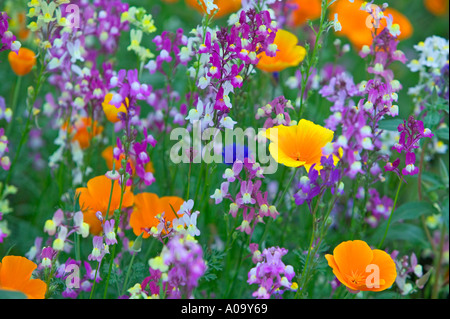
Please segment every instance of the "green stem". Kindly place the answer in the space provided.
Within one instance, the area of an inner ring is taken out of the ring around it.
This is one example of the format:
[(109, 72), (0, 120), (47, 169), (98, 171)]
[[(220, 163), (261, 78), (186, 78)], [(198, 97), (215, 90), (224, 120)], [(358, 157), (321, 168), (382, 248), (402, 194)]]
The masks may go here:
[(393, 207), (390, 215), (388, 221), (386, 229), (383, 237), (378, 246), (381, 250), (381, 248), (387, 235), (388, 231), (396, 206), (402, 182), (402, 179), (400, 179), (395, 197)]
[(243, 250), (245, 243), (245, 242), (243, 239), (240, 249), (240, 251), (236, 268), (235, 269), (235, 273), (232, 280), (231, 280), (227, 290), (226, 296), (227, 296), (228, 299), (231, 292), (234, 285), (236, 279), (238, 275), (242, 260)]
[(125, 291), (126, 287), (127, 289), (128, 279), (131, 272), (131, 268), (134, 261), (135, 257), (137, 253), (133, 253), (132, 256), (128, 269), (126, 275), (124, 283), (122, 288), (122, 292), (121, 295), (124, 295)]
[[(108, 274), (105, 286), (103, 299), (106, 299), (107, 292), (113, 264), (115, 256), (116, 246), (119, 244), (115, 244), (112, 248), (111, 257), (109, 267)], [(126, 183), (125, 175), (122, 175), (121, 194), (120, 200), (119, 207), (118, 211), (121, 212), (122, 208), (123, 196), (125, 191)], [(115, 228), (114, 232), (117, 234), (120, 218), (120, 217), (119, 213), (116, 217), (115, 222)], [(128, 153), (126, 153), (125, 161), (127, 162), (128, 160)]]
[(435, 278), (432, 291), (432, 294), (431, 298), (433, 299), (437, 299), (439, 295), (440, 285), (440, 276), (442, 261), (443, 252), (443, 248), (445, 240), (445, 232), (446, 226), (445, 228), (444, 222), (441, 227), (441, 235), (439, 245), (438, 258), (435, 258)]
[(190, 160), (189, 167), (188, 175), (187, 188), (186, 193), (185, 200), (188, 200), (190, 195), (190, 189), (191, 173), (191, 169), (192, 163)]
[[(285, 188), (282, 193), (281, 197), (278, 197), (276, 202), (275, 207), (277, 207), (282, 204), (284, 198), (298, 170), (298, 168), (295, 168), (293, 173), (290, 178)], [(265, 226), (264, 231), (259, 241), (259, 244), (262, 244), (267, 234), (267, 230), (269, 229), (271, 224), (273, 221), (273, 219), (269, 219), (269, 220)]]
[(95, 273), (94, 280), (90, 295), (89, 299), (92, 299), (93, 294), (95, 289), (96, 281), (97, 277), (101, 262), (97, 262), (97, 267)]
[(6, 136), (9, 136), (13, 125), (15, 123), (16, 111), (18, 100), (18, 98), (21, 86), (22, 79), (23, 77), (22, 76), (18, 76), (14, 90), (13, 98), (11, 108), (12, 113), (12, 117), (7, 129), (6, 134)]
[[(41, 62), (41, 68), (37, 80), (36, 86), (34, 90), (33, 95), (30, 100), (27, 100), (28, 110), (28, 116), (24, 131), (23, 132), (14, 158), (12, 162), (5, 181), (5, 185), (8, 185), (10, 180), (12, 176), (13, 170), (18, 159), (21, 150), (28, 137), (28, 134), (30, 130), (30, 126), (33, 113), (32, 111), (43, 81), (43, 74), (46, 67), (43, 60)], [(45, 54), (45, 52), (41, 52), (42, 58)]]
[(291, 184), (298, 170), (298, 167), (294, 169), (294, 172), (290, 178), (281, 196), (281, 197), (278, 198), (275, 206), (277, 207), (282, 203), (287, 192), (290, 187)]

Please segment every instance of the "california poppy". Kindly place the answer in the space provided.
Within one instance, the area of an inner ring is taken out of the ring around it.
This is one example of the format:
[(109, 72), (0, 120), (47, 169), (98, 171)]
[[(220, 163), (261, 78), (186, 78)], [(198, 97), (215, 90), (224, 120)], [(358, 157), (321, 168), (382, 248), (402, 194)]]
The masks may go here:
[(395, 281), (397, 275), (395, 263), (388, 253), (378, 249), (372, 250), (366, 242), (358, 240), (342, 242), (333, 250), (333, 255), (327, 254), (325, 257), (338, 280), (352, 291), (380, 291), (390, 288)]
[(303, 60), (306, 55), (306, 49), (298, 44), (298, 38), (292, 33), (283, 29), (279, 29), (276, 34), (274, 41), (277, 49), (276, 55), (272, 57), (267, 55), (264, 51), (258, 55), (259, 61), (256, 67), (264, 71), (269, 72), (278, 72), (285, 69), (289, 67), (296, 66)]
[(426, 9), (431, 13), (434, 15), (438, 16), (445, 15), (448, 11), (449, 5), (449, 1), (447, 0), (424, 0), (424, 4)]
[[(109, 212), (107, 212), (111, 189), (111, 180), (105, 176), (101, 175), (93, 178), (88, 181), (86, 187), (77, 188), (76, 193), (79, 197), (79, 204), (84, 214), (84, 221), (90, 225), (90, 232), (95, 235), (99, 234), (102, 228), (101, 222), (96, 215), (97, 212), (101, 212), (102, 216), (111, 215), (117, 209), (119, 209), (121, 193), (121, 186), (117, 180), (114, 183)], [(134, 196), (128, 185), (124, 192), (122, 202), (122, 208), (124, 208), (132, 206), (134, 201)]]
[[(70, 135), (73, 131), (74, 133), (72, 138), (72, 142), (78, 141), (81, 149), (85, 149), (89, 147), (91, 139), (95, 136), (101, 134), (103, 130), (103, 126), (99, 125), (97, 121), (92, 122), (92, 119), (88, 117), (82, 117), (75, 121), (75, 123), (69, 128), (68, 132)], [(62, 127), (63, 131), (67, 129), (67, 122)]]
[(35, 54), (32, 50), (22, 47), (21, 47), (17, 53), (12, 51), (8, 53), (8, 60), (12, 69), (16, 75), (21, 76), (28, 74), (36, 63), (36, 59)]
[(270, 128), (265, 131), (265, 137), (272, 141), (269, 145), (269, 152), (276, 161), (289, 167), (296, 167), (305, 166), (307, 172), (313, 164), (316, 164), (316, 168), (319, 168), (322, 155), (322, 148), (327, 144), (333, 140), (334, 132), (330, 130), (305, 119), (301, 119), (297, 125), (288, 126), (280, 125)]
[[(338, 35), (346, 36), (354, 46), (360, 49), (365, 45), (371, 45), (372, 41), (373, 22), (368, 12), (360, 9), (364, 2), (360, 0), (354, 0), (353, 4), (348, 1), (337, 1), (330, 6), (330, 19), (333, 20), (336, 14), (343, 30), (337, 32)], [(405, 39), (410, 37), (413, 32), (413, 28), (408, 18), (396, 10), (388, 7), (384, 12), (384, 16), (392, 15), (393, 21), (394, 24), (398, 24), (400, 28), (400, 34), (397, 39)], [(386, 27), (386, 20), (382, 18), (380, 21), (379, 32)]]
[[(235, 12), (241, 8), (241, 0), (214, 0), (214, 4), (218, 6), (218, 10), (214, 17), (219, 18), (229, 14)], [(193, 8), (202, 13), (206, 13), (206, 7), (202, 0), (201, 2), (201, 6), (199, 5), (198, 0), (186, 0), (186, 4)]]
[(43, 281), (39, 279), (31, 279), (33, 271), (37, 268), (37, 265), (33, 262), (24, 257), (18, 256), (5, 256), (0, 263), (0, 290), (5, 290), (18, 291), (23, 293), (30, 299), (44, 299), (47, 288), (47, 284)]
[[(127, 113), (127, 107), (123, 104), (121, 104), (119, 108), (118, 108), (111, 104), (110, 103), (112, 99), (113, 95), (113, 93), (109, 93), (105, 95), (104, 102), (103, 101), (102, 106), (103, 110), (108, 120), (109, 121), (113, 123), (120, 121), (120, 119), (118, 116), (119, 113)], [(128, 98), (126, 98), (126, 103), (128, 107)]]
[(302, 25), (309, 20), (315, 20), (321, 16), (321, 0), (288, 0), (287, 4), (293, 6), (291, 5), (295, 5), (298, 7), (294, 10), (293, 10), (289, 18), (290, 25), (298, 26)]
[(159, 198), (156, 194), (145, 192), (135, 195), (134, 209), (130, 217), (129, 225), (133, 228), (134, 235), (139, 236), (143, 231), (143, 238), (147, 238), (151, 235), (148, 233), (152, 227), (157, 227), (160, 221), (155, 217), (163, 213), (165, 220), (171, 222), (177, 217), (175, 213), (179, 210), (184, 201), (183, 199), (175, 196), (166, 196)]

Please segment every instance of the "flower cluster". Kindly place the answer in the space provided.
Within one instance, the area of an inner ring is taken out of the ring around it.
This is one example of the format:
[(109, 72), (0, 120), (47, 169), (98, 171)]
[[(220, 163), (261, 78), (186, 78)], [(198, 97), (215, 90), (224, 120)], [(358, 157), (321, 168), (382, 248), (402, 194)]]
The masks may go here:
[(12, 32), (8, 30), (9, 26), (8, 21), (9, 17), (6, 12), (0, 12), (0, 51), (10, 50), (17, 53), (21, 46), (21, 44), (18, 40), (17, 41), (15, 36)]
[(301, 205), (306, 201), (310, 210), (312, 212), (311, 203), (314, 197), (323, 195), (326, 189), (330, 188), (331, 194), (338, 194), (342, 195), (344, 186), (341, 180), (341, 169), (335, 167), (334, 158), (331, 156), (322, 156), (321, 161), (321, 168), (316, 168), (316, 164), (312, 165), (307, 175), (301, 177), (297, 185), (298, 190), (294, 195), (296, 205)]
[(127, 11), (122, 12), (121, 19), (122, 24), (125, 20), (138, 29), (131, 29), (130, 34), (130, 39), (131, 43), (126, 50), (135, 52), (138, 56), (140, 61), (143, 63), (148, 59), (152, 58), (153, 55), (148, 48), (141, 46), (142, 37), (144, 33), (148, 34), (152, 33), (156, 31), (156, 27), (154, 26), (154, 22), (151, 15), (147, 13), (145, 9), (141, 7), (139, 8), (134, 7), (130, 7)]
[(430, 36), (413, 47), (419, 54), (418, 58), (410, 61), (407, 66), (413, 72), (419, 72), (419, 83), (415, 86), (408, 89), (408, 94), (413, 96), (415, 104), (415, 114), (417, 115), (425, 109), (425, 107), (427, 100), (420, 97), (430, 95), (435, 89), (439, 97), (449, 100), (449, 85), (448, 81), (449, 67), (448, 56), (449, 58), (449, 40), (436, 36)]
[[(203, 251), (201, 246), (192, 236), (188, 235), (179, 234), (170, 239), (164, 247), (160, 255), (149, 260), (149, 265), (151, 269), (160, 271), (159, 276), (163, 283), (163, 290), (169, 298), (192, 298), (193, 289), (198, 286), (198, 281), (205, 272), (207, 267), (203, 257)], [(160, 291), (159, 293), (164, 293)]]
[[(331, 78), (329, 85), (323, 86), (319, 93), (334, 103), (330, 109), (334, 112), (326, 121), (327, 127), (334, 129), (341, 125), (342, 133), (334, 144), (334, 154), (340, 147), (343, 151), (343, 161), (347, 166), (345, 174), (353, 179), (360, 173), (370, 172), (375, 179), (380, 178), (380, 169), (376, 161), (384, 156), (380, 155), (375, 161), (368, 161), (368, 153), (381, 149), (382, 145), (380, 138), (382, 131), (378, 127), (378, 122), (388, 116), (396, 117), (399, 111), (397, 103), (398, 99), (398, 92), (402, 87), (399, 81), (394, 78), (393, 71), (389, 68), (393, 62), (398, 61), (405, 63), (405, 56), (403, 52), (397, 49), (398, 41), (386, 28), (373, 38), (373, 46), (363, 45), (359, 55), (364, 58), (371, 56), (373, 61), (366, 71), (375, 77), (367, 81), (363, 81), (356, 86), (353, 82), (351, 76), (338, 70), (334, 71), (336, 75)], [(360, 97), (359, 101), (355, 104), (351, 97)]]
[(276, 247), (265, 248), (261, 253), (258, 249), (258, 244), (252, 244), (250, 248), (254, 257), (253, 260), (256, 266), (249, 271), (247, 283), (251, 285), (256, 284), (260, 287), (251, 295), (259, 299), (269, 299), (272, 295), (280, 297), (286, 291), (296, 291), (298, 287), (297, 283), (292, 281), (295, 276), (294, 268), (290, 265), (285, 265), (282, 260), (282, 257), (287, 254), (288, 250), (284, 248)]
[[(419, 120), (415, 120), (413, 116), (409, 116), (408, 121), (404, 120), (404, 123), (400, 124), (397, 129), (400, 134), (399, 141), (392, 146), (392, 149), (395, 150), (399, 153), (406, 152), (405, 166), (401, 172), (404, 175), (415, 175), (419, 173), (419, 168), (415, 166), (416, 158), (415, 154), (413, 150), (419, 147), (419, 140), (426, 137), (430, 138), (434, 135), (429, 128), (424, 128), (423, 122)], [(393, 171), (400, 176), (400, 173), (398, 169), (400, 162), (400, 157), (395, 160), (387, 163), (384, 168), (388, 171)]]
[[(396, 266), (398, 275), (395, 281), (397, 286), (400, 290), (402, 295), (407, 295), (413, 293), (415, 290), (424, 288), (426, 281), (420, 280), (423, 276), (425, 278), (422, 265), (418, 263), (418, 259), (414, 252), (410, 255), (412, 256), (405, 255), (401, 257), (399, 255), (399, 251), (396, 250), (391, 253), (391, 257), (394, 259)], [(414, 285), (407, 279), (412, 279), (413, 276), (416, 278)]]
[(9, 143), (4, 131), (4, 128), (0, 128), (0, 166), (1, 166), (3, 170), (9, 170), (11, 163), (9, 156), (6, 154), (9, 150), (8, 147), (8, 143)]
[(293, 124), (291, 118), (287, 109), (294, 109), (290, 100), (286, 100), (284, 96), (279, 96), (264, 106), (257, 109), (255, 119), (266, 118), (263, 127), (268, 128), (278, 125), (284, 125), (289, 126)]
[[(369, 199), (366, 206), (366, 211), (371, 214), (365, 220), (372, 228), (376, 227), (382, 218), (387, 219), (390, 215), (392, 211), (393, 204), (393, 200), (387, 196), (380, 197), (379, 191), (371, 187), (368, 191)], [(363, 193), (365, 191), (362, 189)]]
[[(59, 265), (56, 269), (55, 278), (59, 278), (69, 283), (62, 292), (62, 296), (65, 298), (77, 299), (81, 292), (90, 292), (92, 288), (94, 282), (99, 283), (102, 279), (99, 273), (99, 269), (93, 268), (92, 267), (89, 262), (85, 261), (82, 263), (81, 261), (77, 261), (69, 257), (64, 264)], [(68, 278), (74, 271), (74, 269), (78, 269), (77, 273), (80, 275), (81, 271), (81, 263), (84, 267), (83, 276), (77, 277), (72, 276), (72, 281), (68, 282), (69, 278)]]
[[(3, 243), (5, 237), (6, 239), (7, 235), (5, 232), (4, 233), (1, 227), (0, 229), (0, 243)], [(3, 219), (3, 213), (0, 212), (0, 223)]]
[(198, 60), (195, 66), (191, 68), (191, 75), (199, 88), (206, 91), (206, 98), (212, 106), (217, 113), (213, 118), (217, 119), (216, 126), (219, 122), (223, 127), (233, 128), (232, 121), (227, 115), (232, 107), (230, 95), (236, 88), (240, 88), (245, 80), (259, 60), (259, 54), (264, 52), (269, 56), (275, 56), (278, 47), (273, 44), (277, 30), (276, 23), (272, 20), (268, 11), (256, 12), (253, 8), (247, 11), (241, 11), (239, 16), (235, 15), (233, 19), (228, 22), (232, 25), (230, 29), (224, 28), (217, 31), (209, 30), (203, 33), (201, 29), (197, 29), (197, 42), (201, 41), (195, 52)]
[[(268, 192), (261, 190), (262, 180), (264, 177), (262, 167), (257, 163), (251, 160), (250, 154), (249, 157), (243, 159), (237, 158), (234, 162), (231, 168), (226, 168), (222, 176), (225, 181), (221, 183), (220, 189), (216, 189), (213, 195), (209, 196), (215, 200), (215, 204), (219, 204), (225, 199), (230, 200), (229, 211), (233, 218), (236, 218), (240, 209), (243, 211), (243, 221), (237, 229), (249, 235), (252, 234), (257, 223), (264, 222), (263, 218), (269, 216), (274, 219), (279, 215), (278, 211), (274, 205), (270, 205), (268, 201)], [(235, 195), (229, 192), (231, 183), (238, 183), (239, 189)], [(246, 176), (243, 179), (242, 175)]]
[(44, 225), (44, 232), (49, 235), (48, 244), (52, 242), (52, 246), (54, 250), (59, 251), (70, 251), (71, 247), (70, 240), (67, 239), (71, 234), (76, 233), (80, 235), (84, 238), (88, 237), (89, 233), (89, 224), (85, 223), (83, 213), (79, 211), (75, 213), (71, 212), (65, 212), (61, 209), (57, 209), (52, 218), (47, 220)]

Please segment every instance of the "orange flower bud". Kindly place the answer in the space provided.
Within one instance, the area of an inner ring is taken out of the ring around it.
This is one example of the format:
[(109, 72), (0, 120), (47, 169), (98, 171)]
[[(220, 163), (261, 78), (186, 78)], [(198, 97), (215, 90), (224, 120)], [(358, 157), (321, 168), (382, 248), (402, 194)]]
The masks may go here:
[(32, 50), (25, 48), (21, 47), (18, 52), (18, 54), (12, 51), (8, 54), (8, 59), (12, 69), (17, 76), (23, 76), (29, 73), (33, 67), (36, 63), (36, 59), (35, 54)]

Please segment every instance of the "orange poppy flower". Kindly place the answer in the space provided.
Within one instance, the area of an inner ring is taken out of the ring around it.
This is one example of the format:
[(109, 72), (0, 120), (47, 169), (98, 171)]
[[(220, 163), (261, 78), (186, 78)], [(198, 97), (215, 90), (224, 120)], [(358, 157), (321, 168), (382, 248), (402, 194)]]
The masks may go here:
[[(101, 134), (103, 130), (103, 126), (99, 125), (97, 121), (92, 122), (92, 118), (84, 117), (79, 119), (69, 128), (68, 132), (70, 135), (73, 131), (75, 132), (72, 138), (72, 142), (78, 141), (81, 149), (87, 149), (90, 145), (90, 140), (95, 136)], [(67, 123), (64, 123), (62, 127), (63, 131), (67, 129)]]
[(38, 266), (33, 262), (24, 257), (18, 256), (5, 256), (0, 263), (0, 290), (5, 290), (18, 291), (23, 293), (30, 299), (44, 299), (47, 288), (47, 284), (43, 281), (39, 279), (31, 279), (32, 273)]
[(288, 0), (287, 4), (292, 5), (297, 5), (297, 9), (292, 12), (289, 18), (290, 25), (298, 26), (302, 25), (309, 20), (313, 20), (318, 19), (321, 15), (321, 0)]
[[(275, 126), (266, 130), (264, 135), (272, 142), (269, 145), (269, 151), (271, 155), (277, 162), (289, 167), (297, 167), (304, 166), (308, 172), (312, 165), (316, 164), (315, 169), (320, 170), (321, 166), (320, 161), (323, 154), (322, 149), (326, 144), (332, 141), (335, 132), (330, 130), (305, 119), (301, 119), (297, 125), (287, 126), (281, 125)], [(336, 162), (337, 157), (334, 158)]]
[(424, 0), (424, 4), (426, 9), (431, 13), (434, 15), (439, 16), (444, 15), (448, 12), (449, 8), (449, 1), (447, 0)]
[[(115, 169), (117, 170), (122, 167), (121, 166), (121, 162), (124, 157), (125, 159), (125, 154), (121, 154), (119, 160), (114, 159), (113, 154), (113, 146), (109, 146), (103, 150), (101, 154), (104, 159), (109, 170), (112, 170), (113, 166), (113, 160), (115, 163)], [(145, 166), (145, 171), (148, 172), (154, 173), (155, 171), (152, 162), (148, 162)], [(130, 158), (129, 157), (128, 161), (130, 164), (133, 173), (134, 175), (135, 169), (135, 165), (132, 159)]]
[[(364, 2), (360, 0), (356, 0), (352, 3), (345, 1), (337, 1), (330, 6), (330, 20), (334, 20), (334, 14), (338, 13), (338, 19), (343, 30), (337, 32), (338, 35), (346, 36), (355, 47), (361, 49), (363, 45), (371, 45), (372, 41), (372, 21), (368, 12), (359, 9)], [(386, 16), (392, 15), (394, 24), (398, 24), (400, 27), (400, 34), (397, 38), (400, 40), (408, 38), (412, 35), (413, 31), (412, 25), (406, 16), (392, 8), (387, 8), (384, 12), (385, 17)], [(385, 19), (381, 19), (378, 33), (387, 26)]]
[[(214, 2), (218, 7), (219, 8), (217, 12), (214, 17), (219, 18), (227, 15), (234, 12), (238, 11), (241, 7), (241, 0), (215, 0)], [(205, 4), (201, 1), (199, 1), (203, 4), (200, 6), (198, 2), (198, 0), (186, 0), (186, 4), (195, 9), (202, 14), (207, 12)]]
[(333, 272), (339, 281), (351, 290), (356, 291), (382, 291), (391, 287), (395, 280), (397, 275), (395, 262), (392, 259), (389, 254), (381, 250), (377, 249), (372, 250), (365, 241), (358, 240), (347, 241), (340, 244), (335, 248), (332, 255), (329, 254), (325, 255), (329, 265), (333, 270)]
[(12, 69), (16, 75), (21, 76), (28, 74), (36, 63), (36, 59), (35, 54), (32, 50), (22, 47), (21, 47), (17, 53), (13, 52), (14, 51), (9, 52), (8, 57), (9, 62)]
[[(111, 180), (105, 176), (101, 175), (93, 178), (88, 181), (86, 187), (77, 188), (76, 193), (78, 197), (79, 194), (79, 204), (84, 214), (84, 221), (89, 224), (91, 234), (97, 235), (101, 232), (102, 226), (96, 215), (98, 211), (102, 213), (103, 217), (113, 214), (114, 210), (119, 209), (121, 193), (121, 186), (117, 180), (114, 183), (109, 212), (107, 212), (111, 189)], [(134, 196), (129, 186), (127, 186), (123, 195), (122, 204), (122, 208), (133, 206)]]
[[(110, 103), (113, 96), (113, 94), (111, 93), (107, 93), (105, 97), (103, 104), (102, 102), (102, 107), (105, 114), (108, 120), (109, 121), (113, 123), (120, 121), (118, 114), (121, 112), (126, 114), (127, 112), (127, 108), (123, 103), (119, 108), (118, 108), (111, 104)], [(126, 103), (128, 107), (129, 102), (127, 97), (126, 97)]]
[(147, 238), (151, 235), (148, 233), (152, 227), (157, 227), (160, 221), (155, 217), (158, 215), (164, 213), (165, 220), (171, 222), (177, 217), (174, 211), (177, 212), (185, 201), (183, 199), (175, 196), (167, 196), (159, 198), (156, 194), (146, 192), (135, 195), (134, 209), (130, 217), (129, 225), (133, 228), (134, 235), (139, 236), (143, 231), (143, 238)]
[(306, 49), (298, 44), (298, 38), (294, 34), (290, 32), (285, 30), (279, 29), (276, 34), (274, 41), (274, 43), (279, 51), (276, 52), (276, 56), (273, 57), (267, 56), (265, 51), (258, 55), (259, 61), (256, 66), (257, 68), (267, 72), (278, 72), (285, 69), (289, 67), (296, 66), (303, 60), (306, 55)]

